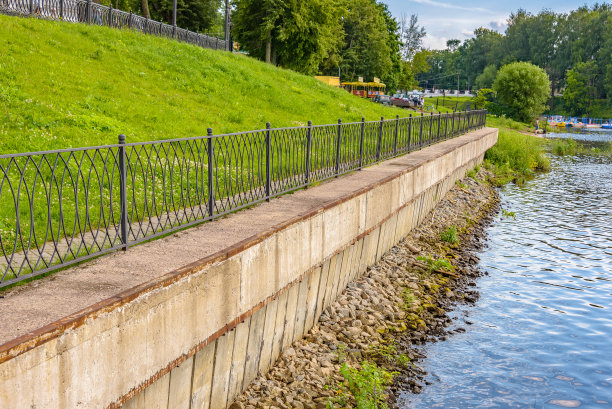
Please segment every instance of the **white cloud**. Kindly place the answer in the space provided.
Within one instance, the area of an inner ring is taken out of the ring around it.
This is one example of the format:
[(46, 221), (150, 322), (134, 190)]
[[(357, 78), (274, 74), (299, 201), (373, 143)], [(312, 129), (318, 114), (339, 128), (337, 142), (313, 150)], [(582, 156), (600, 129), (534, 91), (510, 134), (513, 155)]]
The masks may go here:
[(449, 38), (442, 36), (438, 37), (430, 34), (427, 34), (424, 38), (423, 40), (423, 44), (425, 48), (431, 49), (435, 49), (439, 50), (442, 49), (446, 49), (446, 43)]
[(415, 3), (428, 5), (438, 7), (449, 9), (462, 10), (474, 12), (474, 11), (492, 14), (495, 13), (490, 10), (478, 7), (466, 7), (434, 0), (407, 0)]
[(507, 26), (507, 21), (504, 19), (497, 19), (499, 20), (494, 20), (489, 22), (489, 24), (490, 28), (501, 33), (502, 33), (506, 30)]

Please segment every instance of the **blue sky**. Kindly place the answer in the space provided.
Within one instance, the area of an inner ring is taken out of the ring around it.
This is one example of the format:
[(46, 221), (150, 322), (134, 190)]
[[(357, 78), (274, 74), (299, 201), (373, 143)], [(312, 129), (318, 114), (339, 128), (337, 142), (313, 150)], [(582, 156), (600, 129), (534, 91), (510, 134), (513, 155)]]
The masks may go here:
[[(440, 49), (445, 48), (446, 40), (454, 38), (462, 40), (468, 38), (475, 29), (482, 26), (504, 32), (506, 25), (506, 21), (511, 12), (521, 8), (525, 9), (530, 12), (536, 13), (544, 9), (550, 9), (557, 12), (566, 12), (576, 9), (586, 3), (584, 2), (561, 0), (529, 1), (521, 0), (517, 1), (511, 0), (502, 1), (498, 0), (483, 1), (473, 0), (462, 1), (438, 0), (383, 0), (389, 7), (394, 16), (399, 19), (403, 13), (407, 15), (418, 14), (420, 25), (424, 26), (428, 34), (424, 42), (425, 46), (434, 49)], [(592, 5), (596, 1), (587, 1), (587, 5)]]

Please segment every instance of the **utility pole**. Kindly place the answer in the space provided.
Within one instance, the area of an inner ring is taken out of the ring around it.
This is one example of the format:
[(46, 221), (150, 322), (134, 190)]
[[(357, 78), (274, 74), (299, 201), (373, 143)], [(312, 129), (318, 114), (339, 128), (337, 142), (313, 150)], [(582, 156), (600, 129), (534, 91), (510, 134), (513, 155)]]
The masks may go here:
[(177, 19), (177, 0), (173, 0), (173, 9), (172, 22), (173, 30), (176, 31)]
[(457, 90), (459, 93), (459, 72), (457, 72)]
[(229, 20), (230, 22), (229, 4), (229, 0), (225, 0), (225, 33), (226, 47), (226, 51), (231, 51), (232, 49), (232, 45), (231, 45), (229, 40), (230, 34), (230, 25)]

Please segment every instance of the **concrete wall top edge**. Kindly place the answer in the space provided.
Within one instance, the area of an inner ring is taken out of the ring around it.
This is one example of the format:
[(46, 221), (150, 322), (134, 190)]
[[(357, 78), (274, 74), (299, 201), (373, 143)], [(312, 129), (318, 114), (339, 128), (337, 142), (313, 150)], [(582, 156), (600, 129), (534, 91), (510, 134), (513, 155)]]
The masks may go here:
[[(322, 205), (300, 213), (298, 215), (282, 221), (271, 228), (257, 233), (237, 243), (182, 267), (151, 280), (125, 290), (113, 296), (96, 303), (12, 340), (0, 346), (0, 364), (7, 361), (51, 340), (72, 329), (81, 326), (88, 320), (111, 311), (145, 294), (160, 288), (169, 286), (185, 277), (203, 270), (215, 263), (221, 262), (261, 242), (280, 231), (296, 223), (313, 217), (325, 211), (364, 194), (409, 172), (470, 143), (497, 132), (497, 129), (486, 128), (422, 149), (401, 157), (392, 159), (388, 161), (364, 170), (386, 169), (390, 172), (386, 176), (382, 176), (373, 183), (369, 183), (361, 188), (328, 201)], [(487, 148), (495, 144), (492, 139)]]

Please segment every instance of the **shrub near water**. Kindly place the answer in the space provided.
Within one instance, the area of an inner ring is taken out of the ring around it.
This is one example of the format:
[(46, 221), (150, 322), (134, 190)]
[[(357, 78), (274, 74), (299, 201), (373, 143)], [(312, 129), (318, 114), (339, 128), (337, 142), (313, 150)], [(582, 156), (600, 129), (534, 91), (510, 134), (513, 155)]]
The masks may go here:
[(493, 164), (496, 177), (494, 181), (497, 185), (502, 185), (511, 181), (519, 183), (526, 178), (532, 177), (535, 171), (546, 171), (550, 169), (550, 161), (543, 149), (544, 143), (543, 139), (513, 131), (508, 129), (500, 128), (499, 132), (498, 143), (485, 153), (485, 160)]

